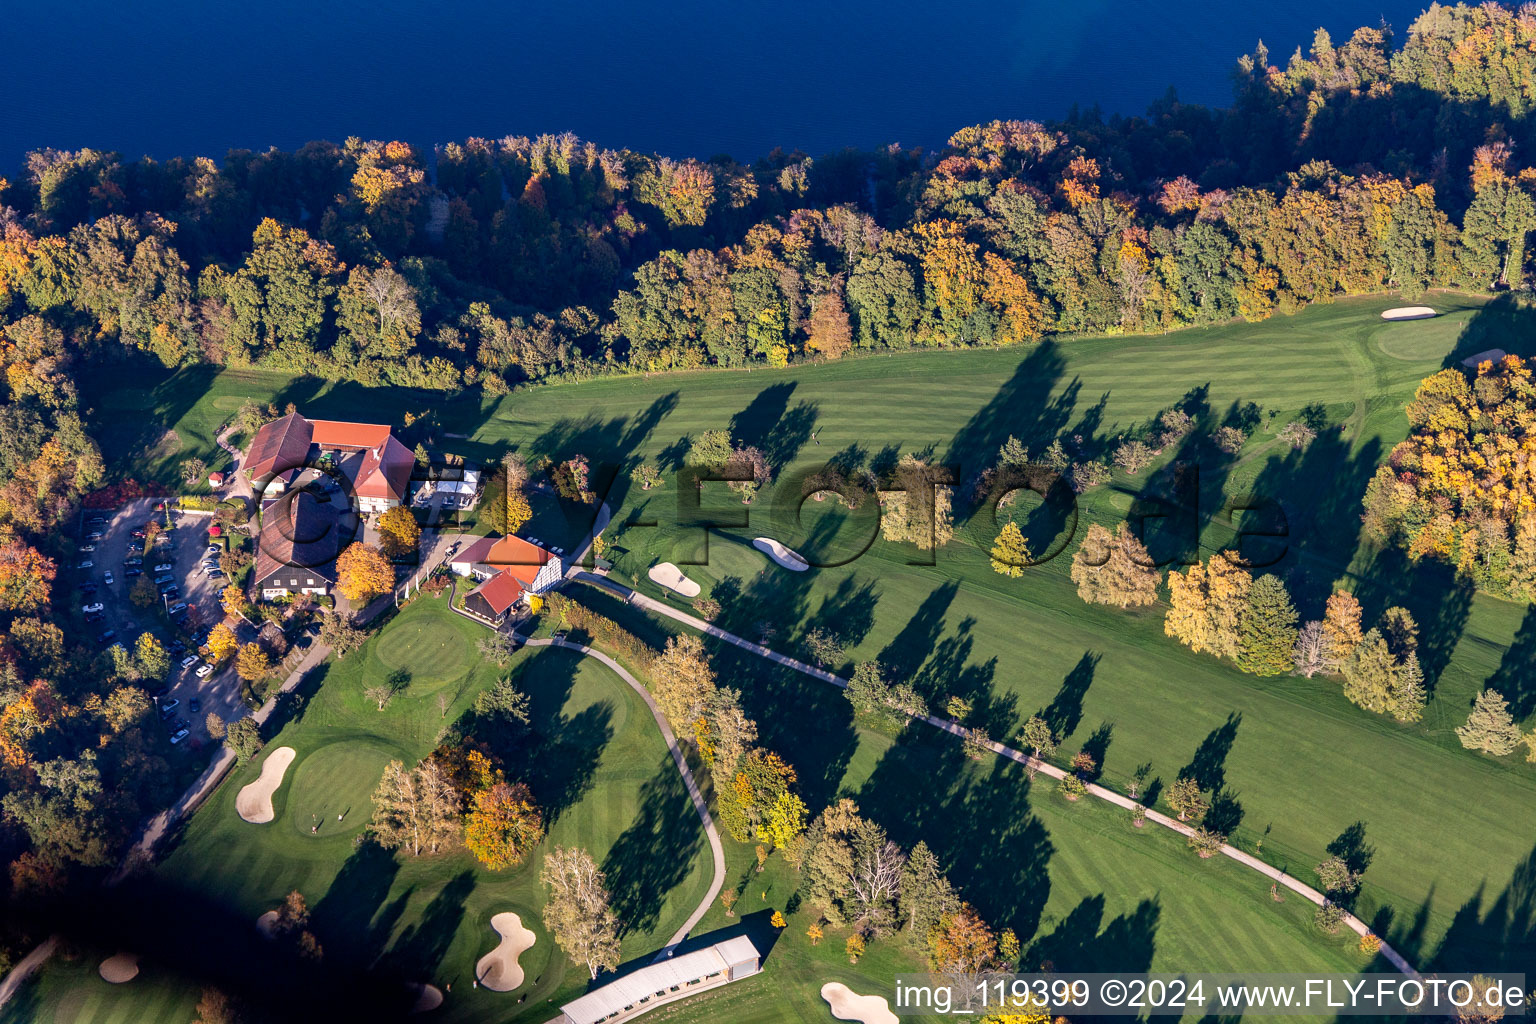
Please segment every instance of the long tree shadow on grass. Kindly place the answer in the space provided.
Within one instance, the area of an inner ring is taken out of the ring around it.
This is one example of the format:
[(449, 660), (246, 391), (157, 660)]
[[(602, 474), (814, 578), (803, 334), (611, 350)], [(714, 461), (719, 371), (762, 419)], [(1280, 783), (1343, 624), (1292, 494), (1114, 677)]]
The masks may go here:
[(1392, 547), (1377, 552), (1360, 575), (1354, 592), (1362, 607), (1362, 622), (1367, 629), (1379, 621), (1383, 612), (1394, 606), (1406, 607), (1418, 625), (1418, 658), (1425, 677), (1426, 687), (1432, 692), (1460, 640), (1470, 614), (1474, 589), (1458, 578), (1453, 567), (1431, 559), (1410, 560), (1400, 548)]
[(1052, 395), (1065, 370), (1065, 358), (1059, 345), (1049, 340), (1033, 347), (1019, 363), (1010, 377), (984, 406), (956, 431), (945, 453), (944, 462), (958, 467), (961, 478), (978, 473), (995, 460), (998, 450), (1010, 436), (1015, 436), (1032, 452), (1040, 452), (1065, 428), (1077, 404), (1080, 382), (1072, 381), (1060, 394)]
[(654, 775), (642, 785), (634, 818), (610, 849), (602, 864), (622, 935), (647, 932), (658, 924), (663, 905), (670, 892), (688, 877), (704, 841), (702, 826), (669, 753), (661, 760)]
[(465, 870), (454, 875), (432, 899), (423, 911), (419, 920), (407, 927), (380, 960), (380, 968), (402, 977), (423, 978), (433, 977), (462, 922), (466, 900), (475, 887), (475, 877), (473, 871)]
[(568, 717), (564, 709), (571, 695), (580, 664), (579, 656), (553, 648), (542, 648), (518, 666), (514, 680), (529, 697), (529, 720), (526, 727), (514, 722), (498, 721), (475, 725), (475, 736), (490, 740), (493, 751), (502, 759), (509, 777), (527, 783), (550, 824), (588, 793), (593, 784), (593, 776), (612, 737), (615, 708), (607, 700), (589, 705)]
[(835, 798), (858, 744), (851, 706), (838, 688), (789, 669), (780, 667), (734, 645), (705, 639), (720, 684), (741, 689), (743, 709), (759, 726), (758, 744), (781, 755), (797, 770), (799, 794), (811, 808), (823, 807)]
[(1105, 899), (1101, 893), (1082, 899), (1051, 931), (1031, 944), (1024, 958), (1024, 969), (1033, 970), (1048, 962), (1052, 970), (1066, 972), (1147, 972), (1150, 968), (1155, 950), (1155, 940), (1162, 908), (1156, 898), (1142, 899), (1133, 911), (1104, 923)]
[(759, 392), (745, 409), (733, 416), (729, 424), (729, 431), (733, 439), (741, 444), (755, 447), (762, 451), (771, 468), (776, 472), (788, 465), (811, 438), (817, 420), (817, 407), (814, 403), (798, 402), (791, 408), (788, 402), (797, 385), (793, 381), (776, 383)]
[(1507, 884), (1496, 896), (1488, 897), (1485, 884), (1459, 908), (1430, 961), (1419, 965), (1423, 969), (1469, 972), (1509, 971), (1531, 973), (1536, 972), (1536, 847), (1515, 867)]
[(920, 840), (927, 842), (965, 897), (997, 928), (1010, 927), (1026, 942), (1036, 932), (1049, 892), (1047, 865), (1054, 851), (1048, 833), (1029, 805), (1031, 782), (1022, 765), (999, 757), (979, 766), (964, 755), (960, 744), (948, 735), (909, 729), (886, 751), (855, 797), (862, 814), (885, 827), (893, 840), (908, 850)]
[(1536, 606), (1527, 610), (1514, 639), (1504, 654), (1499, 667), (1486, 683), (1486, 687), (1500, 693), (1509, 703), (1511, 713), (1518, 722), (1536, 712)]
[(375, 923), (398, 874), (399, 863), (394, 853), (372, 842), (364, 842), (348, 857), (323, 897), (311, 907), (311, 927), (329, 957), (359, 968), (372, 963), (394, 921), (381, 922), (382, 929)]
[(1049, 704), (1038, 712), (1059, 742), (1063, 742), (1076, 731), (1082, 719), (1084, 698), (1093, 681), (1100, 655), (1086, 650), (1079, 660), (1067, 674), (1057, 692)]

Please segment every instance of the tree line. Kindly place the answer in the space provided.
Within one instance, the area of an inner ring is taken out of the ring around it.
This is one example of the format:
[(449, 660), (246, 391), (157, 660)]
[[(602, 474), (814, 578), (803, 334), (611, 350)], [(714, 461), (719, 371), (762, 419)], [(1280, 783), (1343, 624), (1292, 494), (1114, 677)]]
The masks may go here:
[(942, 149), (771, 155), (750, 165), (608, 150), (569, 135), (466, 140), (426, 153), (398, 141), (314, 142), (291, 152), (130, 161), (96, 150), (34, 152), (0, 192), (0, 308), (12, 323), (37, 315), (67, 340), (51, 348), (94, 359), (140, 350), (173, 367), (203, 361), (438, 389), (480, 386), (495, 393), (526, 380), (607, 372), (835, 359), (854, 351), (1020, 344), (1049, 333), (1145, 332), (1269, 315), (1347, 294), (1395, 289), (1411, 299), (1429, 288), (1518, 289), (1528, 278), (1525, 238), (1536, 222), (1536, 172), (1522, 164), (1536, 52), (1526, 16), (1495, 5), (1435, 7), (1413, 23), (1400, 50), (1384, 28), (1362, 28), (1337, 47), (1323, 31), (1280, 68), (1261, 46), (1237, 64), (1233, 105), (1216, 110), (1164, 98), (1138, 118), (1081, 113), (1057, 122), (995, 121), (959, 130)]

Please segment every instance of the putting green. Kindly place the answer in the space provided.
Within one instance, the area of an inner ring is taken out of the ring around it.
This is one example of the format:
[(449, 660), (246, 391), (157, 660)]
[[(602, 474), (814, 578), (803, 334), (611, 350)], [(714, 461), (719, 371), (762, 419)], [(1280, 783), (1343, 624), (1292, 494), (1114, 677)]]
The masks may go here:
[(374, 647), (373, 656), (386, 676), (398, 672), (410, 677), (400, 693), (406, 696), (420, 696), (432, 693), (446, 685), (461, 678), (471, 667), (469, 643), (448, 623), (436, 617), (418, 617), (400, 623), (382, 636)]
[[(371, 797), (389, 760), (403, 756), (378, 742), (359, 739), (331, 743), (311, 753), (297, 765), (287, 796), (287, 817), (295, 830), (306, 836), (313, 834), (323, 837), (357, 833), (368, 823), (372, 814)], [(318, 833), (310, 833), (316, 823), (319, 827)]]
[(1373, 332), (1372, 341), (1383, 354), (1402, 361), (1417, 362), (1444, 356), (1455, 349), (1467, 316), (1452, 314), (1424, 320), (1391, 322), (1384, 324)]

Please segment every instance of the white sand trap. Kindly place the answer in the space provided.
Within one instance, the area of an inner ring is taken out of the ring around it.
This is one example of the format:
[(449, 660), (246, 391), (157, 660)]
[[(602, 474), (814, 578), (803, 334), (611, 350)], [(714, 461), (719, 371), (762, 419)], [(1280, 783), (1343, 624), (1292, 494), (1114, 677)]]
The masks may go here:
[(521, 954), (535, 944), (537, 935), (523, 925), (518, 914), (504, 911), (493, 916), (490, 921), (491, 927), (502, 937), (499, 946), (478, 961), (475, 973), (481, 985), (493, 991), (504, 992), (515, 990), (523, 984), (524, 972), (518, 961)]
[(1505, 350), (1494, 348), (1477, 353), (1462, 360), (1462, 365), (1471, 369), (1475, 369), (1483, 362), (1498, 362), (1504, 359), (1506, 355)]
[(889, 1008), (888, 1002), (884, 997), (869, 995), (858, 995), (841, 983), (826, 983), (821, 989), (821, 996), (829, 1004), (833, 1016), (841, 1020), (862, 1022), (862, 1024), (900, 1024), (898, 1018)]
[(271, 939), (274, 934), (276, 923), (279, 917), (279, 911), (273, 910), (260, 915), (256, 922), (257, 931), (265, 938)]
[(700, 585), (686, 576), (671, 562), (663, 562), (652, 567), (647, 574), (651, 580), (686, 597), (697, 597), (700, 592)]
[(1388, 321), (1415, 320), (1432, 318), (1438, 315), (1434, 309), (1424, 306), (1411, 306), (1389, 309), (1381, 313), (1381, 318)]
[(426, 1013), (437, 1008), (442, 1005), (444, 997), (442, 991), (434, 985), (428, 984), (417, 984), (413, 986), (418, 992), (417, 998), (410, 1012), (414, 1014)]
[(259, 778), (241, 789), (236, 798), (236, 810), (242, 819), (250, 823), (269, 823), (276, 816), (270, 799), (282, 783), (287, 769), (297, 754), (293, 748), (285, 746), (272, 751), (265, 759)]
[(121, 984), (133, 980), (140, 972), (137, 955), (126, 953), (119, 953), (103, 961), (99, 967), (99, 973), (103, 980), (113, 984)]
[(767, 554), (778, 564), (782, 567), (797, 572), (806, 571), (809, 567), (808, 563), (799, 555), (775, 540), (765, 537), (759, 537), (753, 540), (753, 546)]

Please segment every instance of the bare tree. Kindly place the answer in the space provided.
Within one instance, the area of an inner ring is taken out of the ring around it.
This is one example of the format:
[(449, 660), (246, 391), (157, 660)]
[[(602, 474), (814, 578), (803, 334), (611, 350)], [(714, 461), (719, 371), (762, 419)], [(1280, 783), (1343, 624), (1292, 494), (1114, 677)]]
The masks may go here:
[(858, 911), (856, 921), (877, 934), (890, 929), (894, 924), (896, 902), (906, 861), (905, 855), (897, 844), (889, 839), (880, 825), (862, 819), (852, 835), (853, 868), (849, 877), (850, 892)]
[(413, 290), (405, 278), (391, 268), (385, 267), (371, 272), (364, 287), (364, 294), (374, 306), (379, 320), (379, 334), (381, 338), (388, 336), (394, 325), (413, 310), (415, 302)]
[(540, 875), (541, 883), (548, 889), (549, 897), (543, 912), (543, 919), (556, 941), (575, 963), (586, 965), (593, 980), (602, 968), (615, 969), (619, 961), (618, 922), (609, 905), (610, 899), (603, 874), (585, 849), (556, 847), (554, 852), (546, 856)]
[(375, 683), (367, 685), (364, 689), (364, 694), (367, 699), (376, 702), (378, 710), (382, 711), (393, 698), (395, 691), (393, 687), (386, 683)]
[(401, 761), (395, 760), (388, 764), (373, 797), (374, 811), (372, 831), (379, 844), (389, 849), (408, 848), (414, 857), (424, 851), (434, 854), (459, 834), (460, 826), (461, 800), (435, 761), (427, 759), (408, 771)]
[(1328, 642), (1322, 622), (1314, 620), (1305, 624), (1298, 635), (1293, 654), (1293, 663), (1298, 674), (1310, 678), (1328, 667)]

